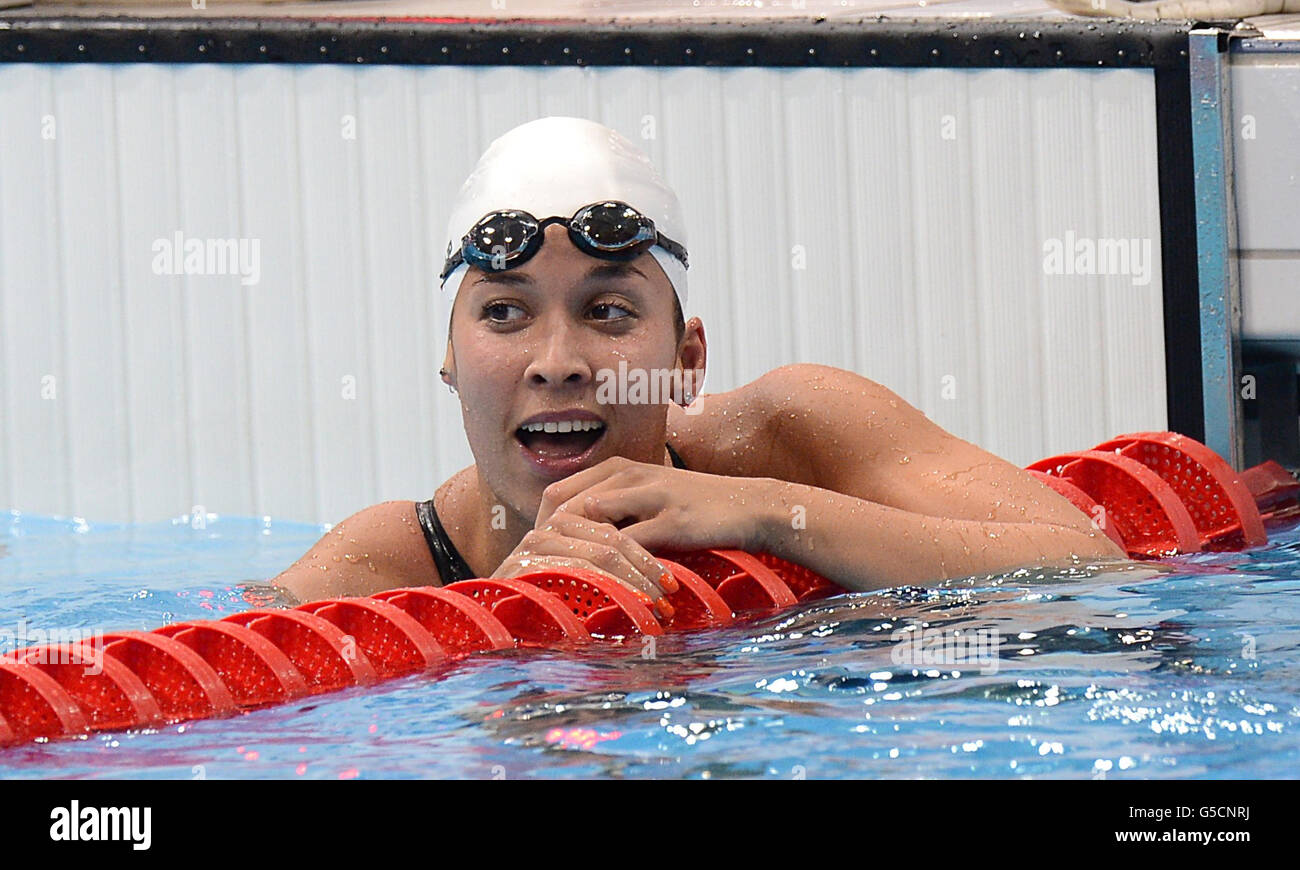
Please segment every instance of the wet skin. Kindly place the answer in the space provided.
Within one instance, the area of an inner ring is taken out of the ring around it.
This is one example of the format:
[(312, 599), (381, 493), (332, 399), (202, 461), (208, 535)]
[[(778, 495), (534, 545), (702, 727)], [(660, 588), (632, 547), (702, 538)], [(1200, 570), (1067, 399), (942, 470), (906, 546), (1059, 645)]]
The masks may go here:
[[(507, 577), (548, 565), (601, 570), (656, 601), (674, 586), (651, 552), (719, 546), (770, 552), (806, 565), (848, 589), (868, 589), (963, 576), (1011, 567), (1121, 558), (1123, 554), (1070, 503), (1014, 465), (946, 432), (887, 388), (850, 371), (814, 364), (784, 365), (731, 392), (702, 395), (688, 409), (675, 404), (611, 404), (596, 401), (600, 370), (676, 368), (703, 376), (708, 347), (700, 319), (692, 318), (679, 342), (673, 330), (673, 288), (653, 257), (645, 253), (621, 271), (574, 248), (562, 226), (550, 226), (541, 250), (523, 266), (500, 272), (468, 270), (453, 309), (444, 380), (456, 389), (475, 463), (454, 475), (435, 492), (435, 506), (448, 534), (477, 576)], [(302, 601), (440, 582), (416, 517), (414, 501), (393, 501), (371, 506), (340, 523), (274, 581)], [(606, 427), (578, 472), (551, 473), (528, 458), (516, 434), (520, 424), (537, 413), (574, 410), (594, 411)], [(678, 451), (689, 470), (673, 469), (664, 442)]]

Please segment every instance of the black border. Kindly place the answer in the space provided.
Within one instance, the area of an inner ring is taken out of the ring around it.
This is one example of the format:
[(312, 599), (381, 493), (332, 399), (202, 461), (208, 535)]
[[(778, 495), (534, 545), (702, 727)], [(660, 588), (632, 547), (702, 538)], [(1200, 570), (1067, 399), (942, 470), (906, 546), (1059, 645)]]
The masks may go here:
[(364, 64), (460, 65), (1045, 68), (1153, 68), (1155, 73), (1168, 428), (1202, 441), (1204, 433), (1188, 46), (1189, 22), (1139, 22), (1103, 19), (909, 19), (877, 17), (850, 21), (836, 18), (657, 21), (476, 19), (180, 18), (50, 16), (13, 11), (0, 15), (0, 62)]
[(856, 21), (818, 19), (696, 20), (658, 22), (495, 20), (431, 20), (291, 18), (157, 18), (24, 15), (14, 11), (0, 15), (0, 62), (93, 62), (354, 63), (373, 64), (713, 66), (1172, 67), (1186, 64), (1186, 24), (1076, 19), (907, 19), (875, 18)]
[(1160, 212), (1167, 410), (1167, 428), (1204, 443), (1205, 431), (1200, 322), (1195, 177), (1192, 148), (1192, 129), (1189, 66), (1155, 69), (1158, 175)]

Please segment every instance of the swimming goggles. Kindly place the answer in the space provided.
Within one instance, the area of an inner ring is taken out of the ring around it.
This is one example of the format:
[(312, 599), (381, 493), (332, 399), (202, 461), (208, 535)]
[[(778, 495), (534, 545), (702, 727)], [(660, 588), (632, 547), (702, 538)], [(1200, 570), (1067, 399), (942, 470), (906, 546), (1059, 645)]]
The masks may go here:
[(570, 218), (554, 216), (540, 220), (523, 210), (497, 210), (481, 218), (462, 239), (460, 249), (449, 253), (441, 276), (443, 280), (463, 262), (486, 271), (515, 268), (531, 259), (541, 247), (546, 226), (556, 223), (567, 224), (570, 240), (583, 252), (602, 259), (626, 261), (635, 258), (654, 245), (658, 245), (687, 266), (687, 253), (685, 248), (657, 231), (654, 222), (631, 206), (621, 201), (607, 200), (582, 207)]

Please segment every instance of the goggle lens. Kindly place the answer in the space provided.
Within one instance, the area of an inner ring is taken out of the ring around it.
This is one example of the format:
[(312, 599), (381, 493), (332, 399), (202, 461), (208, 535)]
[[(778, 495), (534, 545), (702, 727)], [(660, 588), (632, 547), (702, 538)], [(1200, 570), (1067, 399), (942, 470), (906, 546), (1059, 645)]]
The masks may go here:
[(615, 202), (607, 202), (586, 207), (574, 218), (571, 227), (587, 246), (606, 254), (613, 253), (636, 255), (655, 242), (655, 232), (653, 223), (630, 206)]
[(473, 264), (484, 268), (495, 265), (497, 269), (504, 268), (528, 248), (529, 244), (539, 231), (538, 223), (528, 214), (515, 211), (505, 211), (488, 216), (477, 224), (469, 233), (465, 252)]
[(544, 228), (552, 223), (567, 224), (570, 237), (576, 246), (588, 254), (612, 260), (631, 260), (658, 243), (685, 265), (687, 261), (686, 251), (682, 246), (658, 233), (653, 221), (625, 202), (605, 201), (584, 207), (571, 218), (550, 217), (540, 221), (527, 212), (519, 210), (502, 210), (485, 215), (463, 238), (460, 250), (449, 251), (442, 275), (444, 280), (461, 261), (485, 270), (511, 269), (527, 261), (541, 248)]

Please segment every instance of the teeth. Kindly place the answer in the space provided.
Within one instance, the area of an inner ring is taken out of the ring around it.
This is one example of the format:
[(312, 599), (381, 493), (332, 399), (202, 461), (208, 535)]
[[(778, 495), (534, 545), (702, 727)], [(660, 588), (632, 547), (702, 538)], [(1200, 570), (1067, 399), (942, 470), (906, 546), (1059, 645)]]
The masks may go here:
[(554, 422), (526, 424), (520, 427), (521, 431), (532, 432), (561, 433), (592, 431), (603, 428), (604, 424), (597, 421), (562, 421)]

